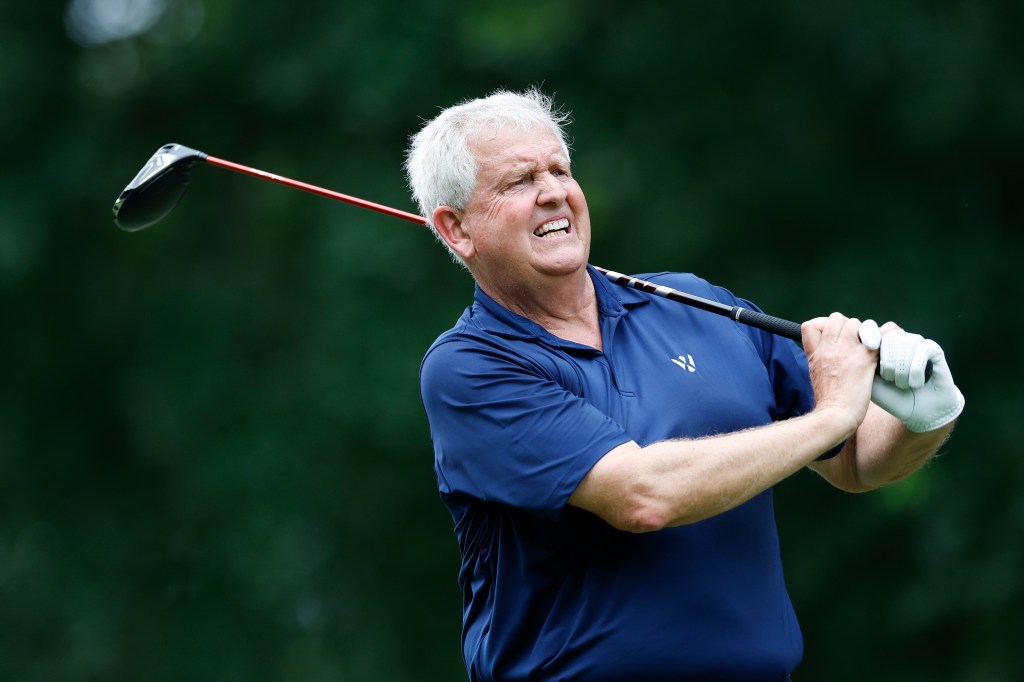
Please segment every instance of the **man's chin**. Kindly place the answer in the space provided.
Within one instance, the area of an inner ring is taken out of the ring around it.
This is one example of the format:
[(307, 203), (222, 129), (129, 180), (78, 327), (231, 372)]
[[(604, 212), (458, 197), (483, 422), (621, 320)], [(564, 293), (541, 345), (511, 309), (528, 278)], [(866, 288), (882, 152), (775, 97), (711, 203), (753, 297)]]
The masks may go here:
[(550, 277), (567, 277), (579, 274), (585, 270), (587, 263), (586, 258), (573, 258), (538, 264), (536, 268), (537, 272)]
[(589, 249), (577, 244), (570, 248), (563, 248), (553, 252), (536, 254), (535, 261), (535, 267), (538, 271), (553, 275), (563, 275), (572, 274), (585, 268), (588, 261)]

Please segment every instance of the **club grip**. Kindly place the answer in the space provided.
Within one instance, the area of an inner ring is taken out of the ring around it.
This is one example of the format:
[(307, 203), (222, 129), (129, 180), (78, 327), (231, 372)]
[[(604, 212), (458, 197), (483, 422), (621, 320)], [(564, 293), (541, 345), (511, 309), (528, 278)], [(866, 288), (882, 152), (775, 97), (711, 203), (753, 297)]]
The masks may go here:
[[(737, 321), (790, 339), (799, 343), (802, 339), (801, 326), (797, 323), (741, 307), (733, 308), (732, 317)], [(925, 381), (930, 380), (933, 370), (933, 364), (930, 360), (925, 367)]]
[(790, 339), (799, 343), (802, 339), (801, 330), (801, 325), (791, 321), (769, 315), (753, 310), (736, 306), (733, 310), (733, 318), (737, 321)]

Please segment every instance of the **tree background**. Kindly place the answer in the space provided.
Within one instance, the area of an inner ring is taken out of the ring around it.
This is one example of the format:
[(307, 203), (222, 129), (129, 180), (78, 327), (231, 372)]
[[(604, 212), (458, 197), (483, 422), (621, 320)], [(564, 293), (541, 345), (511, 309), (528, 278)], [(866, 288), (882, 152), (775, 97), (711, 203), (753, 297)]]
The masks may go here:
[(436, 495), (428, 433), (416, 390), (422, 352), (470, 300), (471, 283), (424, 230), (384, 216), (208, 167), (195, 167), (186, 199), (163, 224), (135, 235), (115, 230), (109, 212), (114, 199), (157, 146), (170, 142), (412, 211), (400, 165), (408, 137), (443, 106), (502, 87), (540, 85), (573, 113), (574, 172), (587, 192), (594, 223), (593, 262), (624, 272), (690, 270), (755, 301), (770, 313), (798, 321), (834, 310), (901, 323), (941, 342), (969, 404), (942, 456), (902, 485), (862, 496), (841, 495), (807, 472), (778, 486), (777, 507), (789, 585), (807, 640), (800, 680), (1008, 680), (1024, 678), (1024, 544), (1021, 359), (1011, 343), (1023, 330), (1009, 306), (1022, 297), (1020, 159), (1024, 150), (1023, 5), (1008, 0), (748, 3), (553, 1), (510, 3), (374, 0), (291, 3), (184, 0), (74, 0), (54, 3), (6, 3), (0, 11), (0, 297), (4, 367), (0, 393), (0, 678), (15, 680), (464, 680), (459, 648), (458, 556), (450, 519)]

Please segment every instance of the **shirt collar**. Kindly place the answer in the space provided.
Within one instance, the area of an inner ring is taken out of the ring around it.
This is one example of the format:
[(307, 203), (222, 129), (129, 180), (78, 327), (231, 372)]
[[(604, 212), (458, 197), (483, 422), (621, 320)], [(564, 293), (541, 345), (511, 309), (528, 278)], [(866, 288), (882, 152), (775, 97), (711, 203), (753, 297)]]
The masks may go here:
[[(473, 312), (474, 321), (485, 331), (505, 337), (541, 341), (551, 346), (579, 348), (579, 344), (564, 340), (550, 333), (540, 325), (503, 307), (482, 290), (479, 285), (475, 285)], [(593, 280), (598, 303), (599, 313), (602, 317), (621, 317), (627, 314), (630, 308), (650, 302), (648, 296), (639, 291), (614, 284), (588, 264), (587, 270)]]

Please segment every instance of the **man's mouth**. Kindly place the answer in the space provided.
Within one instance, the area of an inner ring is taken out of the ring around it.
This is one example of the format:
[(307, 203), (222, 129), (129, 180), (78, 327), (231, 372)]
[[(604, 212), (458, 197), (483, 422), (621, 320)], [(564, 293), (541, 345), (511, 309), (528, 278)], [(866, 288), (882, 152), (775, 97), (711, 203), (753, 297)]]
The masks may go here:
[(546, 223), (538, 228), (533, 232), (534, 236), (543, 237), (554, 234), (567, 234), (569, 231), (569, 221), (567, 218), (563, 218)]

